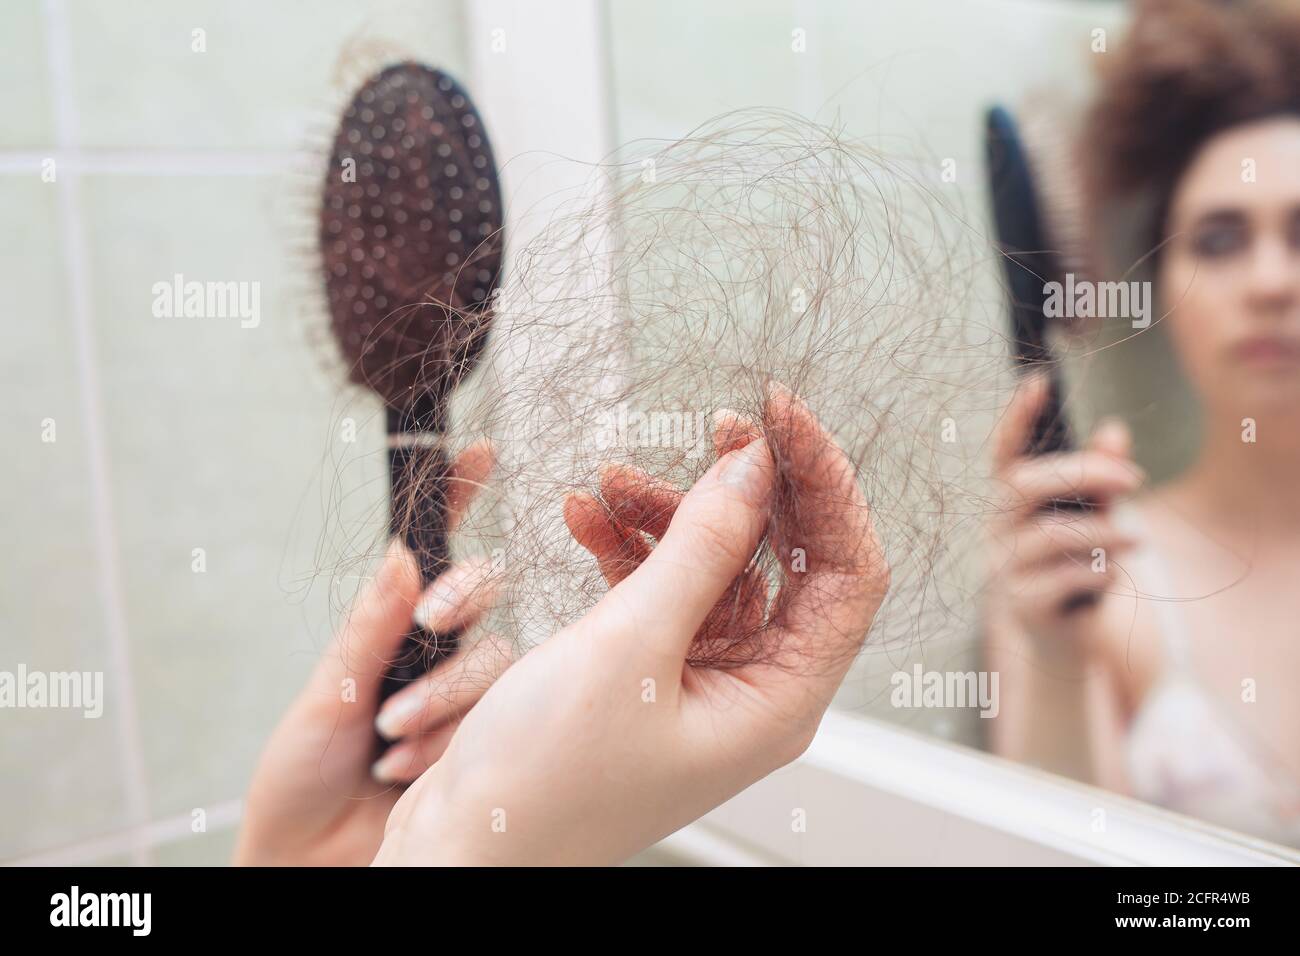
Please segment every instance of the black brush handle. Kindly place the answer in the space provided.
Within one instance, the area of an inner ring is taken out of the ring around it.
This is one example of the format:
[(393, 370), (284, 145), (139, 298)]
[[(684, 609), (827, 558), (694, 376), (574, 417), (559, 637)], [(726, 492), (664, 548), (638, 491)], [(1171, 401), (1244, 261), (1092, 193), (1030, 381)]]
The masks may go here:
[[(1069, 424), (1064, 414), (1059, 373), (1053, 365), (1048, 367), (1048, 395), (1033, 427), (1025, 454), (1038, 455), (1069, 452), (1074, 449), (1075, 445)], [(1052, 498), (1039, 509), (1042, 513), (1073, 515), (1077, 516), (1089, 513), (1096, 509), (1096, 502), (1081, 496), (1066, 498)], [(1062, 605), (1062, 612), (1068, 615), (1095, 606), (1101, 599), (1100, 593), (1093, 591), (1081, 591), (1067, 597)]]
[[(447, 496), (451, 463), (441, 444), (438, 416), (419, 412), (398, 413), (390, 410), (388, 417), (390, 444), (388, 454), (391, 490), (390, 532), (394, 535), (402, 534), (407, 547), (418, 561), (422, 590), (446, 570), (450, 563), (447, 518)], [(383, 678), (380, 695), (382, 701), (429, 672), (437, 664), (455, 652), (459, 645), (460, 631), (435, 632), (413, 625)]]

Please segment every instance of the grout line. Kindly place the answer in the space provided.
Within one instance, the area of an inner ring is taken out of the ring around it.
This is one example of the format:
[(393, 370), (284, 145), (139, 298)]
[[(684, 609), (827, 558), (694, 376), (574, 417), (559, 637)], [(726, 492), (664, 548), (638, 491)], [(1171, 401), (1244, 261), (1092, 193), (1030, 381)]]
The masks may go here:
[(229, 829), (238, 824), (242, 813), (242, 800), (234, 799), (216, 805), (207, 812), (207, 830), (200, 834), (193, 833), (191, 813), (184, 813), (140, 826), (93, 838), (68, 846), (6, 861), (0, 866), (21, 867), (76, 866), (102, 861), (108, 857), (137, 850), (141, 846), (154, 848)]
[[(806, 53), (798, 55), (799, 110), (808, 117), (820, 122), (826, 122), (822, 117), (823, 109), (827, 104), (820, 66), (822, 59)], [(812, 27), (817, 11), (816, 4), (805, 0), (791, 0), (791, 18), (794, 26), (808, 28)], [(821, 40), (814, 30), (813, 44)]]
[(262, 152), (248, 151), (100, 150), (84, 150), (73, 148), (58, 148), (46, 151), (34, 150), (0, 150), (0, 174), (38, 175), (44, 161), (53, 158), (60, 173), (66, 171), (76, 174), (109, 175), (208, 176), (251, 176), (275, 174), (294, 170), (319, 159), (314, 153), (285, 151)]
[[(90, 297), (87, 241), (79, 211), (77, 176), (67, 176), (57, 187), (59, 219), (64, 239), (64, 257), (72, 299), (72, 313), (80, 403), (88, 442), (89, 482), (98, 582), (108, 639), (109, 671), (117, 690), (114, 701), (115, 725), (122, 767), (128, 822), (139, 827), (148, 820), (147, 786), (144, 766), (143, 747), (133, 683), (110, 485), (110, 466), (100, 388), (95, 359), (92, 301)], [(78, 118), (73, 98), (71, 53), (65, 0), (44, 0), (44, 15), (59, 142), (75, 143)], [(147, 843), (132, 845), (132, 859), (138, 865), (148, 864), (152, 857)]]
[(618, 121), (618, 111), (615, 99), (617, 92), (613, 45), (613, 22), (609, 4), (597, 0), (595, 8), (595, 31), (597, 51), (596, 71), (600, 82), (600, 89), (604, 91), (600, 98), (598, 110), (602, 131), (601, 135), (607, 150), (606, 156), (612, 154), (619, 144), (620, 125)]

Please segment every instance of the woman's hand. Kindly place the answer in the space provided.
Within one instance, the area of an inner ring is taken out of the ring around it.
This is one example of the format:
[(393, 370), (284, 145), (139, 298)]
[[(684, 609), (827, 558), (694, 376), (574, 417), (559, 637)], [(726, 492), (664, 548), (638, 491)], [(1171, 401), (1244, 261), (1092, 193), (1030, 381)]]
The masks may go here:
[[(376, 863), (594, 864), (621, 861), (690, 822), (804, 751), (866, 634), (888, 586), (888, 574), (853, 467), (807, 409), (787, 390), (774, 386), (764, 411), (764, 440), (754, 425), (737, 429), (734, 419), (720, 426), (719, 445), (743, 445), (726, 453), (671, 509), (671, 524), (664, 530), (664, 488), (625, 487), (613, 511), (659, 521), (662, 538), (652, 550), (630, 546), (634, 528), (570, 501), (568, 520), (617, 583), (582, 620), (562, 630), (510, 668), (465, 718), (443, 757), (402, 796), (392, 814)], [(716, 607), (740, 594), (738, 615), (759, 612), (765, 655), (727, 670), (694, 668), (686, 662), (697, 637), (706, 637)], [(745, 572), (765, 532), (785, 570), (771, 609)], [(781, 490), (789, 499), (773, 523), (768, 519), (777, 479), (769, 441), (780, 447)]]
[[(417, 562), (406, 548), (395, 541), (375, 576), (352, 607), (343, 627), (268, 742), (250, 786), (234, 862), (241, 864), (304, 865), (364, 865), (371, 861), (380, 844), (386, 820), (402, 792), (396, 783), (413, 779), (439, 757), (455, 724), (509, 662), (499, 642), (486, 638), (442, 663), (424, 679), (397, 693), (380, 709), (380, 680), (409, 630), (416, 608), (431, 628), (470, 627), (480, 615), (488, 598), (481, 564), (457, 564), (436, 580), (422, 598)], [(491, 446), (481, 442), (468, 448), (455, 461), (448, 494), (449, 524), (454, 527), (493, 466)], [(397, 741), (377, 764), (376, 713), (380, 730)]]
[[(1136, 546), (1137, 540), (1114, 526), (1109, 505), (1117, 498), (1134, 493), (1144, 480), (1144, 473), (1130, 458), (1131, 440), (1127, 427), (1115, 420), (1098, 427), (1082, 451), (1032, 456), (1023, 453), (1049, 391), (1047, 376), (1039, 374), (1025, 380), (1017, 391), (995, 437), (994, 467), (1006, 493), (989, 527), (992, 549), (990, 590), (996, 613), (1005, 615), (1033, 639), (1035, 646), (1053, 656), (1077, 654), (1097, 615), (1097, 605), (1072, 605), (1072, 599), (1084, 594), (1103, 595), (1117, 580), (1116, 558)], [(1053, 498), (1090, 500), (1097, 506), (1086, 512), (1051, 508)]]

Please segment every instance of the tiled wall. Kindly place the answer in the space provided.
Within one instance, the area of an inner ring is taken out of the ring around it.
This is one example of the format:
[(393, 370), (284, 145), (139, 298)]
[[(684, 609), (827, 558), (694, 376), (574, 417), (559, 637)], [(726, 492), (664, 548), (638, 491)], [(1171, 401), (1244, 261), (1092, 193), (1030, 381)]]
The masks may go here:
[[(401, 51), (463, 73), (465, 29), (458, 0), (310, 0), (270, 4), (252, 0), (137, 0), (131, 3), (13, 0), (0, 5), (0, 83), (8, 92), (0, 136), (0, 330), (0, 446), (8, 451), (0, 480), (5, 550), (0, 565), (0, 670), (103, 671), (107, 707), (99, 720), (62, 710), (0, 710), (0, 860), (219, 862), (228, 858), (240, 798), (261, 743), (329, 634), (331, 615), (363, 568), (341, 562), (349, 549), (372, 547), (383, 533), (383, 474), (374, 407), (340, 394), (323, 321), (302, 291), (312, 280), (298, 248), (310, 245), (310, 154), (329, 130), (338, 63)], [(156, 318), (151, 286), (177, 273), (200, 281), (260, 282), (261, 322), (245, 329), (237, 318)], [(342, 414), (357, 417), (362, 435), (351, 449), (332, 442)], [(196, 807), (208, 811), (209, 833), (193, 835), (188, 824)], [(207, 570), (194, 572), (195, 548), (203, 548)], [(46, 419), (54, 420), (54, 442), (41, 440)], [(47, 159), (54, 159), (55, 181), (41, 180)], [(206, 52), (194, 51), (195, 29), (203, 29)]]

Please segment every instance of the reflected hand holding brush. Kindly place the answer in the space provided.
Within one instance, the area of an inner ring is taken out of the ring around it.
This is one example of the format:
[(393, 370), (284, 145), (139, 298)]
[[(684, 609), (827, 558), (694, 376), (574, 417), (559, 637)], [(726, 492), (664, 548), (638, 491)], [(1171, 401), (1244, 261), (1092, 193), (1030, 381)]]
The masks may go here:
[[(1080, 450), (1039, 455), (1022, 453), (1049, 400), (1053, 382), (1041, 372), (1022, 381), (995, 436), (994, 461), (997, 476), (1005, 487), (1005, 499), (989, 523), (992, 581), (989, 612), (1010, 615), (1051, 659), (1077, 659), (1082, 648), (1078, 639), (1097, 631), (1101, 600), (1120, 578), (1122, 567), (1117, 561), (1140, 543), (1114, 522), (1112, 502), (1137, 492), (1146, 475), (1131, 457), (1131, 438), (1124, 424), (1115, 421), (1099, 427)], [(1095, 503), (1088, 511), (1052, 508), (1045, 503), (1053, 500), (1085, 499)], [(1071, 599), (1082, 593), (1096, 598), (1085, 605)], [(1098, 555), (1107, 558), (1099, 566)]]

